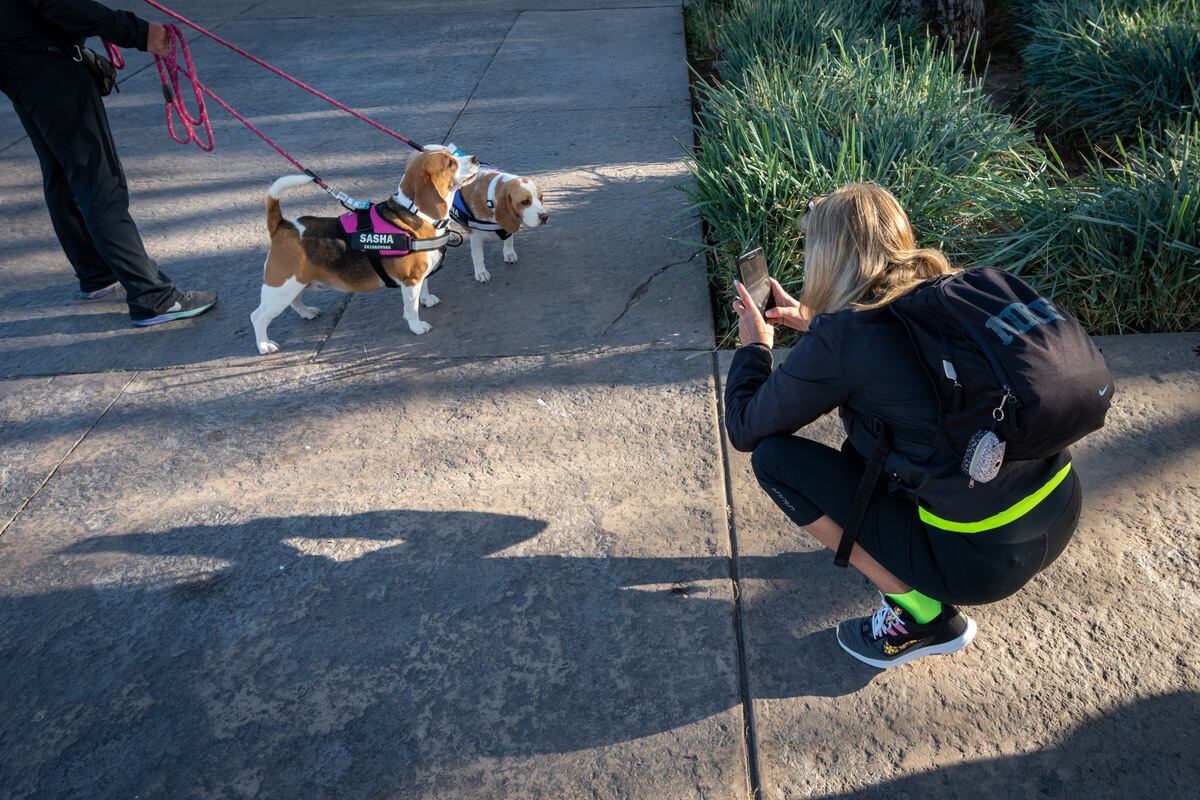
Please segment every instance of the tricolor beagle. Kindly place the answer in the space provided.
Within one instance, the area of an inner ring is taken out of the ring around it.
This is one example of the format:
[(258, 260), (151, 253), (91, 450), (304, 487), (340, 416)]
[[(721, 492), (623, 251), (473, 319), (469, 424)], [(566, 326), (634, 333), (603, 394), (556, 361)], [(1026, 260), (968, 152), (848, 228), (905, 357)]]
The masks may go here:
[[(266, 203), (266, 220), (271, 245), (265, 262), (260, 304), (251, 315), (258, 350), (262, 355), (277, 352), (280, 347), (266, 336), (269, 323), (290, 305), (302, 318), (314, 319), (320, 311), (302, 303), (302, 292), (313, 283), (345, 291), (370, 292), (385, 286), (400, 287), (403, 297), (405, 319), (414, 334), (424, 334), (432, 327), (419, 319), (419, 305), (435, 306), (440, 300), (429, 292), (426, 279), (441, 266), (447, 237), (458, 235), (446, 230), (450, 205), (456, 191), (472, 181), (479, 171), (479, 160), (473, 156), (455, 156), (440, 146), (430, 146), (409, 160), (395, 196), (357, 215), (353, 212), (345, 218), (357, 218), (385, 233), (364, 232), (338, 217), (303, 216), (296, 219), (284, 219), (278, 199), (283, 190), (312, 181), (308, 175), (283, 176), (271, 186)], [(393, 247), (398, 239), (404, 242), (403, 250)], [(391, 249), (381, 249), (384, 239)]]
[(515, 263), (518, 259), (512, 237), (523, 225), (527, 228), (535, 228), (548, 222), (549, 215), (543, 204), (543, 192), (533, 179), (497, 171), (485, 165), (474, 182), (460, 190), (455, 197), (451, 212), (453, 219), (469, 231), (472, 261), (476, 280), (486, 283), (492, 278), (484, 264), (483, 245), (485, 239), (494, 234), (503, 240), (503, 254), (505, 263)]

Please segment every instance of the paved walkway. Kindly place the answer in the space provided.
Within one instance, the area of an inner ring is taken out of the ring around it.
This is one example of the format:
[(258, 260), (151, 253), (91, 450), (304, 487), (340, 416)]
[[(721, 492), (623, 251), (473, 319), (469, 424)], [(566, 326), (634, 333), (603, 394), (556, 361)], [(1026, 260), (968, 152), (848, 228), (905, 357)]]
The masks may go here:
[[(0, 699), (0, 795), (6, 798), (745, 798), (754, 785), (767, 797), (1179, 796), (1196, 784), (1200, 681), (1192, 633), (1200, 619), (1200, 491), (1195, 466), (1200, 444), (1200, 336), (1136, 337), (1104, 342), (1121, 383), (1112, 427), (1077, 453), (1092, 498), (1076, 545), (1020, 599), (979, 610), (980, 643), (960, 656), (883, 675), (860, 669), (836, 650), (831, 624), (873, 603), (863, 580), (836, 571), (754, 489), (743, 456), (726, 452), (719, 430), (719, 381), (703, 266), (688, 243), (701, 236), (680, 192), (690, 123), (680, 3), (639, 0), (511, 0), (423, 1), (187, 0), (174, 6), (389, 125), (425, 141), (453, 141), (505, 168), (542, 176), (554, 214), (550, 227), (519, 237), (520, 263), (506, 266), (490, 246), (491, 285), (475, 284), (467, 252), (455, 252), (432, 284), (443, 305), (422, 313), (435, 329), (420, 339), (406, 331), (394, 296), (309, 292), (321, 319), (282, 315), (271, 327), (282, 354), (257, 357), (247, 316), (258, 302), (264, 189), (288, 167), (217, 109), (217, 155), (179, 148), (164, 135), (157, 76), (137, 54), (109, 108), (148, 248), (184, 286), (219, 290), (219, 308), (196, 321), (144, 331), (127, 326), (122, 302), (80, 304), (42, 207), (36, 162), (10, 110), (0, 117)], [(368, 128), (199, 40), (192, 49), (205, 79), (333, 182), (362, 197), (392, 192), (407, 152)], [(322, 194), (297, 189), (283, 200), (289, 212), (331, 213)]]

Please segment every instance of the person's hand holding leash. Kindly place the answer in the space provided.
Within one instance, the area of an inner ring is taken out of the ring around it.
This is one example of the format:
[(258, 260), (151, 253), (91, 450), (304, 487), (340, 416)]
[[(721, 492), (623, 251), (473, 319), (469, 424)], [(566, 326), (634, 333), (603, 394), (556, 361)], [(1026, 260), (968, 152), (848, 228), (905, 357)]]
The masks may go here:
[(774, 329), (765, 321), (745, 287), (740, 281), (735, 281), (735, 288), (738, 294), (738, 299), (733, 300), (732, 307), (739, 319), (739, 339), (743, 345), (759, 343), (769, 348), (773, 347)]
[(775, 307), (768, 309), (765, 313), (766, 321), (773, 324), (780, 324), (786, 327), (802, 332), (807, 331), (811, 314), (800, 302), (788, 294), (776, 280), (771, 278), (770, 283), (775, 304)]
[(163, 57), (167, 56), (169, 52), (169, 39), (166, 27), (160, 23), (149, 22), (148, 27), (147, 44), (146, 51), (151, 54)]

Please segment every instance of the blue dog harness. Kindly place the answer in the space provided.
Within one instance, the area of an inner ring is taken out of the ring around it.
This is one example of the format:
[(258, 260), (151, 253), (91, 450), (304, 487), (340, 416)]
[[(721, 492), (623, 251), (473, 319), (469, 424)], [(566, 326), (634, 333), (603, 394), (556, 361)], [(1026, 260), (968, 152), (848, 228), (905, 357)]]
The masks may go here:
[[(458, 190), (455, 194), (450, 210), (450, 215), (453, 220), (464, 228), (495, 233), (502, 242), (513, 236), (497, 222), (480, 220), (471, 213), (462, 196), (462, 191)], [(495, 192), (498, 184), (514, 177), (506, 173), (500, 172), (491, 182), (488, 189), (486, 203), (490, 210), (495, 210)], [(496, 169), (490, 165), (481, 165), (481, 169)]]

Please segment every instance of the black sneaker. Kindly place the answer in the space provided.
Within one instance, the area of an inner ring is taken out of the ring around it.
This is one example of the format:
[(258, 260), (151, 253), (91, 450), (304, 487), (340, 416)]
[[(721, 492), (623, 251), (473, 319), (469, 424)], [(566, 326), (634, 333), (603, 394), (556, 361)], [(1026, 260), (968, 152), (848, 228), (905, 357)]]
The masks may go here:
[(882, 669), (891, 668), (924, 656), (955, 652), (970, 643), (976, 632), (976, 623), (950, 604), (943, 604), (942, 614), (927, 624), (919, 624), (903, 609), (884, 598), (882, 607), (872, 615), (850, 619), (838, 624), (837, 635), (838, 643), (848, 653), (863, 662)]
[(165, 311), (156, 315), (145, 317), (132, 317), (133, 325), (141, 327), (146, 327), (197, 316), (212, 308), (218, 299), (215, 292), (189, 291), (180, 295), (174, 304)]

